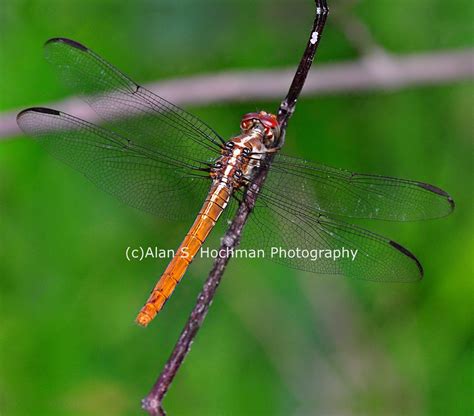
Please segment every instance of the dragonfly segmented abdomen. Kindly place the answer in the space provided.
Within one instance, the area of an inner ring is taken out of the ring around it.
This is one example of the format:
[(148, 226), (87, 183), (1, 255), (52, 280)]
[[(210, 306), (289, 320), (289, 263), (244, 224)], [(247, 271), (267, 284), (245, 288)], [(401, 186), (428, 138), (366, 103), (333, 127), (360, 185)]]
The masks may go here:
[(212, 186), (204, 203), (194, 223), (158, 282), (152, 291), (149, 298), (139, 313), (136, 320), (140, 325), (145, 326), (151, 321), (162, 308), (173, 292), (176, 286), (181, 280), (189, 265), (202, 246), (219, 219), (231, 196), (232, 189), (223, 183), (215, 182)]

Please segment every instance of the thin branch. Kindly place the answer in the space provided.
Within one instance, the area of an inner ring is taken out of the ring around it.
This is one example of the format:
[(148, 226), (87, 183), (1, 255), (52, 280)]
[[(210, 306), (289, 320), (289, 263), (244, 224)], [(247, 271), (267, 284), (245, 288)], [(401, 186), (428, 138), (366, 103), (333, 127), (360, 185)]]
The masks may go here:
[[(199, 296), (196, 304), (188, 320), (170, 357), (163, 370), (148, 396), (142, 402), (142, 407), (151, 415), (164, 415), (162, 401), (183, 361), (186, 356), (195, 337), (204, 320), (230, 258), (230, 253), (238, 246), (244, 226), (254, 206), (260, 190), (266, 178), (274, 153), (267, 156), (266, 161), (250, 185), (229, 228), (222, 239), (220, 251), (223, 255), (218, 256)], [(288, 121), (294, 111), (296, 103), (305, 82), (319, 44), (328, 12), (326, 0), (315, 0), (316, 6), (316, 17), (311, 30), (308, 42), (293, 80), (288, 93), (278, 109), (278, 115), (281, 128), (280, 143), (284, 140)]]
[(316, 0), (316, 17), (314, 21), (306, 47), (290, 86), (287, 96), (282, 102), (278, 111), (278, 118), (280, 123), (283, 128), (283, 133), (285, 133), (286, 125), (294, 111), (296, 104), (306, 80), (314, 58), (315, 54), (320, 42), (328, 13), (328, 9), (326, 4), (326, 0)]
[(383, 47), (376, 41), (368, 27), (356, 14), (353, 10), (359, 0), (339, 0), (337, 4), (337, 9), (332, 18), (336, 26), (339, 27), (349, 43), (358, 51), (361, 56), (370, 56), (376, 54), (385, 54), (387, 53)]
[[(376, 54), (369, 55), (357, 61), (343, 62), (321, 66), (309, 73), (302, 96), (382, 90), (391, 90), (414, 86), (446, 83), (474, 78), (474, 53), (472, 49), (457, 51), (448, 51), (433, 53), (420, 53), (404, 56), (396, 56), (389, 54), (387, 61)], [(148, 84), (145, 87), (160, 94), (177, 105), (201, 105), (226, 102), (234, 102), (279, 99), (285, 92), (292, 78), (292, 71), (287, 69), (277, 70), (243, 71), (229, 71), (220, 73), (188, 77)], [(100, 122), (96, 113), (81, 99), (68, 99), (63, 101), (41, 104), (42, 107), (56, 108), (92, 122)], [(16, 116), (19, 110), (6, 112), (0, 115), (0, 139), (11, 138), (22, 135), (16, 123)]]

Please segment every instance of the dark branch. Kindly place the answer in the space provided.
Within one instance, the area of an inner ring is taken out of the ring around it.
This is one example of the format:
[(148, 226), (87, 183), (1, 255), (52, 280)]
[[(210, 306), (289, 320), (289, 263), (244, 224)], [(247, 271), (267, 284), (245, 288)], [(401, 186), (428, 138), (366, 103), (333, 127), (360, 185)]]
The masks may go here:
[[(244, 226), (251, 212), (255, 205), (256, 199), (265, 180), (273, 157), (273, 153), (267, 157), (266, 162), (249, 187), (229, 228), (222, 239), (220, 251), (224, 255), (218, 256), (199, 296), (195, 306), (186, 324), (172, 353), (163, 370), (148, 396), (142, 402), (142, 407), (151, 415), (165, 415), (162, 405), (163, 399), (189, 350), (192, 343), (207, 314), (209, 308), (230, 258), (229, 254), (238, 246)], [(283, 143), (288, 121), (294, 111), (296, 103), (304, 84), (312, 63), (323, 32), (328, 10), (325, 0), (315, 0), (316, 6), (316, 16), (307, 45), (285, 100), (282, 102), (278, 111), (278, 116), (281, 127), (280, 143)]]
[(283, 130), (286, 130), (286, 125), (294, 110), (307, 76), (311, 67), (315, 54), (320, 42), (328, 13), (328, 8), (325, 0), (316, 0), (316, 17), (313, 24), (306, 47), (286, 97), (281, 104), (278, 113), (278, 118)]

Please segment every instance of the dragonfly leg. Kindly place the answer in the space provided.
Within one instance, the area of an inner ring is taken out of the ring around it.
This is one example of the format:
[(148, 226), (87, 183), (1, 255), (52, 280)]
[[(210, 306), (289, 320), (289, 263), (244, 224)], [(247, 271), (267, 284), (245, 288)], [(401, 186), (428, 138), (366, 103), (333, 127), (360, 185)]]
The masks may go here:
[(243, 197), (242, 195), (238, 196), (237, 196), (235, 192), (232, 196), (239, 204), (240, 205), (243, 201)]
[(251, 155), (261, 155), (272, 154), (278, 152), (282, 148), (284, 143), (280, 143), (279, 146), (271, 148), (263, 152), (252, 152)]
[(279, 151), (282, 147), (284, 143), (280, 143), (279, 146), (272, 148), (268, 149), (265, 153), (275, 153)]

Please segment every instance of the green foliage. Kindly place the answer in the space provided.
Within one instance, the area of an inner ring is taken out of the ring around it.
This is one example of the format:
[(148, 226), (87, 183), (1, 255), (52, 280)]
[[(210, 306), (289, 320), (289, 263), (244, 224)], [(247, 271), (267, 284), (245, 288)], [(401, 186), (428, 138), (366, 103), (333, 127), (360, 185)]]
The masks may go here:
[[(286, 153), (358, 171), (423, 180), (449, 190), (458, 204), (453, 216), (436, 221), (401, 224), (374, 222), (360, 223), (411, 248), (425, 266), (425, 279), (417, 285), (379, 284), (313, 276), (261, 261), (232, 261), (207, 320), (165, 402), (170, 415), (225, 415), (348, 414), (462, 415), (473, 412), (472, 299), (472, 85), (465, 82), (447, 86), (415, 88), (405, 91), (301, 99), (288, 131)], [(195, 261), (163, 313), (146, 331), (133, 324), (134, 316), (165, 265), (163, 261), (127, 262), (124, 253), (127, 246), (150, 245), (175, 249), (189, 224), (167, 224), (120, 204), (44, 152), (36, 142), (23, 138), (0, 143), (0, 413), (7, 415), (138, 415), (139, 400), (147, 393), (176, 340), (209, 268), (209, 262)], [(66, 36), (86, 44), (140, 82), (223, 69), (295, 66), (306, 38), (312, 12), (312, 1), (184, 1), (117, 1), (8, 0), (0, 9), (0, 109), (21, 108), (64, 97), (66, 93), (42, 57), (42, 43), (52, 36)], [(472, 46), (473, 5), (470, 0), (384, 1), (360, 3), (356, 10), (368, 23), (381, 44), (398, 53), (413, 53)], [(277, 102), (253, 102), (240, 104), (222, 104), (190, 109), (226, 136), (236, 132), (240, 114), (257, 109), (275, 110)], [(330, 20), (316, 64), (356, 57), (356, 53)]]

